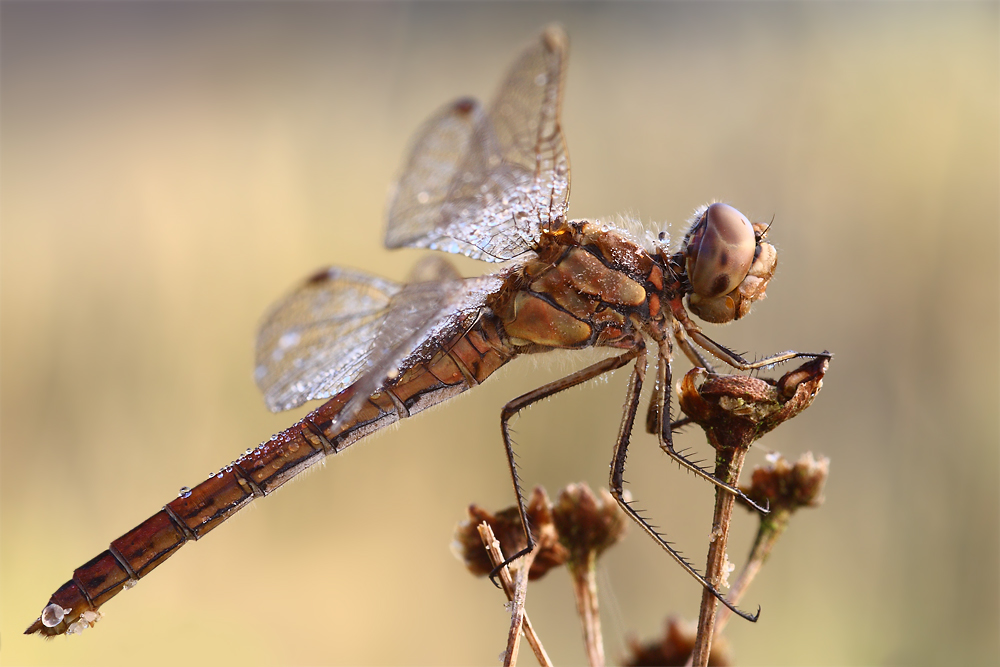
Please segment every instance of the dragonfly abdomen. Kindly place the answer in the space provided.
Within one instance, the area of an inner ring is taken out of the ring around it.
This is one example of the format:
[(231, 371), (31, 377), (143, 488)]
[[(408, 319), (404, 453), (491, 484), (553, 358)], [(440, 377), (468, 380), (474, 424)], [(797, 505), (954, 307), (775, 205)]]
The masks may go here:
[(368, 397), (345, 425), (336, 420), (357, 392), (357, 384), (348, 387), (291, 427), (271, 437), (195, 487), (185, 488), (164, 508), (110, 544), (110, 548), (74, 571), (73, 578), (55, 592), (40, 616), (25, 632), (47, 635), (81, 632), (99, 619), (98, 608), (119, 593), (133, 586), (190, 540), (198, 540), (258, 497), (264, 497), (329, 454), (334, 454), (382, 428), (454, 396), (479, 383), (517, 354), (504, 342), (494, 315), (488, 311), (482, 313), (470, 328), (452, 340), (436, 344), (427, 361), (411, 365), (382, 390)]

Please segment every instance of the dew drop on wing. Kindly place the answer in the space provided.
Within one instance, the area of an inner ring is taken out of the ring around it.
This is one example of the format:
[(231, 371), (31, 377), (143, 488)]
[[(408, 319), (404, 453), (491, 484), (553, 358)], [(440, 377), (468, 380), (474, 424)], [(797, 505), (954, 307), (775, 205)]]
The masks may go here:
[(295, 345), (301, 340), (301, 335), (297, 332), (287, 332), (279, 338), (278, 347), (282, 349), (286, 349)]
[(191, 493), (191, 489), (185, 486), (181, 487), (178, 493), (178, 497), (182, 498), (186, 498), (190, 497)]

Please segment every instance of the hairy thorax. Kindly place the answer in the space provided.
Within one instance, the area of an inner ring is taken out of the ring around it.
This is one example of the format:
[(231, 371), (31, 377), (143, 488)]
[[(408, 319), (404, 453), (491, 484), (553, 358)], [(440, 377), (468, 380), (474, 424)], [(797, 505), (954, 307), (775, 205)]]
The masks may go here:
[(659, 294), (664, 284), (663, 270), (656, 258), (635, 241), (619, 230), (589, 221), (571, 221), (543, 234), (536, 257), (508, 276), (503, 287), (489, 304), (502, 323), (511, 344), (527, 352), (542, 348), (579, 348), (596, 345), (618, 347), (634, 337), (636, 328), (633, 318), (641, 322), (662, 319)]

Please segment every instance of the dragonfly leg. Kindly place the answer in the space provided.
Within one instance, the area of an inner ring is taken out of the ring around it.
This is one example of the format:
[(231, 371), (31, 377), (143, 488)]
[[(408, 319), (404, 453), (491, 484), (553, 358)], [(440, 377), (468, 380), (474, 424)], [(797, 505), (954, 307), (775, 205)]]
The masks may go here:
[(675, 318), (672, 322), (672, 326), (675, 339), (681, 349), (694, 366), (703, 368), (710, 373), (714, 373), (715, 369), (704, 355), (692, 343), (686, 332), (682, 323)]
[(517, 502), (518, 511), (527, 541), (527, 546), (493, 569), (489, 575), (496, 585), (495, 576), (502, 568), (533, 550), (535, 544), (530, 532), (509, 429), (509, 421), (522, 410), (534, 403), (564, 390), (578, 385), (605, 373), (618, 369), (627, 364), (639, 354), (644, 352), (644, 344), (639, 337), (640, 347), (632, 348), (622, 354), (602, 360), (567, 376), (544, 385), (510, 401), (503, 408), (501, 414), (501, 431)]
[(630, 436), (639, 404), (642, 386), (647, 364), (644, 345), (639, 350), (633, 370), (629, 380), (622, 421), (614, 449), (609, 483), (610, 491), (623, 511), (632, 519), (688, 573), (732, 612), (755, 623), (760, 613), (759, 607), (756, 615), (744, 612), (728, 601), (701, 573), (654, 528), (624, 496), (624, 473)]
[[(679, 346), (694, 366), (703, 368), (710, 373), (714, 373), (715, 369), (687, 336), (683, 327), (677, 319), (673, 317), (672, 326), (674, 336)], [(660, 430), (659, 411), (662, 403), (657, 399), (661, 391), (659, 374), (657, 375), (655, 388), (654, 399), (650, 401), (646, 419), (646, 429), (649, 434), (657, 434)], [(675, 430), (690, 422), (687, 418), (671, 423), (671, 429)]]
[[(827, 351), (819, 353), (809, 353), (790, 351), (775, 354), (753, 362), (749, 362), (740, 355), (713, 340), (701, 331), (700, 327), (690, 319), (679, 299), (670, 303), (671, 313), (689, 338), (713, 356), (740, 371), (746, 371), (764, 368), (768, 367), (797, 358), (829, 358), (833, 355)], [(693, 363), (711, 372), (711, 367), (695, 361), (687, 348), (682, 336), (676, 335), (679, 344)], [(676, 333), (679, 330), (675, 323), (674, 329)], [(701, 357), (699, 353), (695, 356)]]
[(736, 487), (720, 480), (710, 471), (693, 462), (675, 449), (672, 437), (673, 428), (687, 424), (683, 419), (676, 423), (671, 421), (671, 387), (672, 383), (671, 360), (672, 352), (669, 338), (665, 338), (659, 344), (659, 356), (657, 370), (656, 386), (651, 404), (650, 413), (654, 421), (651, 428), (648, 419), (646, 427), (657, 435), (661, 449), (684, 468), (735, 495), (762, 513), (768, 513), (768, 508), (757, 504)]

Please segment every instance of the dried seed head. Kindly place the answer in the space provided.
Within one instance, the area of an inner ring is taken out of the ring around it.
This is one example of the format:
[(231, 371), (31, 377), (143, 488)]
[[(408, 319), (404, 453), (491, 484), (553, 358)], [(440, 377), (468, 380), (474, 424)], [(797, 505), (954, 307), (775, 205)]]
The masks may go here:
[(552, 511), (553, 518), (561, 543), (569, 550), (571, 562), (587, 563), (591, 552), (596, 556), (620, 540), (624, 535), (627, 523), (626, 518), (609, 492), (603, 488), (597, 497), (585, 483), (568, 485), (560, 494), (557, 502)]
[[(693, 649), (696, 635), (696, 627), (692, 624), (672, 616), (667, 619), (664, 638), (643, 644), (633, 639), (629, 639), (630, 655), (625, 664), (633, 667), (650, 666), (680, 666), (685, 665)], [(710, 652), (708, 665), (723, 667), (733, 664), (728, 643), (724, 637), (715, 637)]]
[(746, 495), (759, 504), (769, 503), (771, 508), (793, 511), (803, 507), (818, 507), (823, 501), (821, 493), (829, 472), (829, 461), (827, 457), (814, 458), (812, 452), (806, 452), (793, 465), (780, 455), (769, 456), (769, 464), (754, 469), (750, 486), (742, 489)]
[[(694, 368), (684, 376), (678, 389), (679, 402), (683, 412), (706, 431), (712, 445), (718, 449), (749, 448), (753, 441), (799, 413), (811, 404), (822, 386), (822, 381), (829, 364), (829, 357), (817, 357), (776, 380), (735, 375), (710, 375), (700, 368)], [(705, 377), (700, 386), (695, 383)]]
[[(484, 521), (489, 524), (500, 544), (504, 557), (509, 558), (527, 545), (516, 506), (492, 513), (472, 503), (468, 509), (469, 519), (458, 524), (455, 529), (452, 551), (475, 576), (486, 576), (494, 569), (476, 527)], [(553, 522), (551, 504), (543, 487), (535, 487), (526, 507), (530, 529), (539, 549), (529, 572), (529, 580), (538, 579), (554, 567), (558, 567), (566, 562), (569, 553), (559, 542), (557, 530)]]

